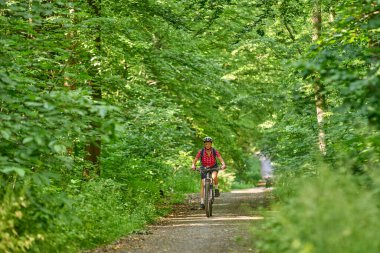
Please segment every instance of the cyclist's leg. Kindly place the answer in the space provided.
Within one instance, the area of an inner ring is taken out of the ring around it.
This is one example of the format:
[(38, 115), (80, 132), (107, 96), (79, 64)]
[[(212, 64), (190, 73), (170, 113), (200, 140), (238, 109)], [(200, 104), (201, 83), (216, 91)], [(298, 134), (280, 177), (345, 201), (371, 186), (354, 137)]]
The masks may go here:
[(206, 174), (205, 173), (201, 173), (201, 182), (200, 186), (201, 184), (200, 189), (200, 204), (201, 208), (204, 208), (204, 183), (206, 176)]
[(219, 197), (220, 195), (218, 187), (218, 173), (217, 171), (213, 171), (212, 178), (213, 176), (213, 181), (215, 192), (215, 197)]
[(213, 171), (212, 175), (213, 179), (213, 181), (214, 185), (218, 185), (218, 172), (217, 171)]
[(204, 198), (204, 193), (203, 189), (204, 185), (204, 179), (201, 179), (200, 190), (200, 194), (201, 201), (202, 203), (202, 199)]

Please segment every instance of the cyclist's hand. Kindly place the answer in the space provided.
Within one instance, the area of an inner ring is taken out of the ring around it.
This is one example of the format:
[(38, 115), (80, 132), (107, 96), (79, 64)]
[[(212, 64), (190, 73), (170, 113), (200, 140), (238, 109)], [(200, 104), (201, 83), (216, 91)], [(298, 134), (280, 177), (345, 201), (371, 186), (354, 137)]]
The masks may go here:
[(223, 171), (226, 167), (226, 165), (224, 163), (221, 168)]
[(191, 170), (195, 170), (196, 168), (194, 164), (193, 164), (191, 168), (193, 169)]

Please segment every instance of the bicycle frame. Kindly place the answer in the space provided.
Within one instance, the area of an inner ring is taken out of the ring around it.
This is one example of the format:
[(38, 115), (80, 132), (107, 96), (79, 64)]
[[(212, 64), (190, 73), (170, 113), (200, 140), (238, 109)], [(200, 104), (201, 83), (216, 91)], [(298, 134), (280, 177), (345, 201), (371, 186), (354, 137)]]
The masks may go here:
[(203, 185), (203, 189), (205, 205), (206, 216), (208, 217), (212, 216), (212, 205), (214, 201), (215, 193), (213, 185), (214, 181), (212, 177), (212, 172), (215, 171), (219, 171), (219, 168), (217, 168), (201, 167), (201, 168), (197, 170), (202, 173), (206, 173), (206, 178), (202, 180), (204, 180)]

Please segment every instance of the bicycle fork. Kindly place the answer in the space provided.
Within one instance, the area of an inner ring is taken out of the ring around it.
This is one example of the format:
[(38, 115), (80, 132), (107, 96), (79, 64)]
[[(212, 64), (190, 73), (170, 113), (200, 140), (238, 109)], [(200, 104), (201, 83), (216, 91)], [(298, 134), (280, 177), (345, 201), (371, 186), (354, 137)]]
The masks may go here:
[(212, 174), (210, 178), (210, 176), (208, 176), (204, 179), (203, 180), (203, 195), (205, 198), (206, 194), (206, 182), (209, 182), (209, 193), (207, 195), (209, 199), (213, 202), (214, 200), (214, 194), (213, 183), (214, 179), (213, 181)]

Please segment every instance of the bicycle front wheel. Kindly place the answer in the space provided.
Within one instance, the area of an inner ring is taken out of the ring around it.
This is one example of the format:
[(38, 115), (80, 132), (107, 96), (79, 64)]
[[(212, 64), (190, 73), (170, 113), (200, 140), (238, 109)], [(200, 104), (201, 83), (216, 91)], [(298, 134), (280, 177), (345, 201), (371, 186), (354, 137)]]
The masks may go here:
[(206, 180), (205, 183), (205, 197), (204, 202), (205, 200), (205, 206), (206, 216), (209, 217), (212, 215), (212, 207), (211, 202), (212, 196), (210, 194), (210, 182)]
[(209, 201), (208, 199), (209, 205), (208, 203), (209, 207), (209, 216), (212, 216), (212, 206), (214, 198), (213, 186), (211, 185), (210, 184), (209, 195)]

